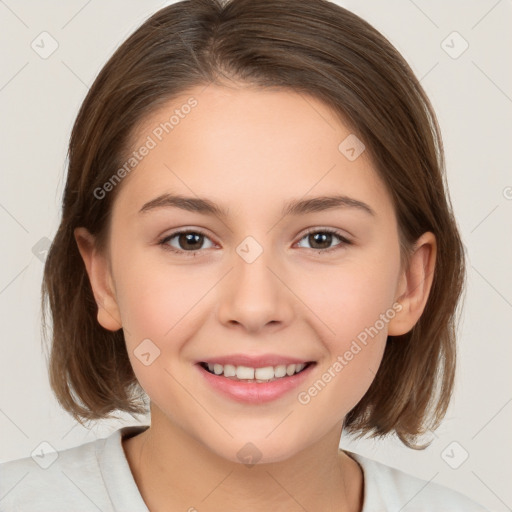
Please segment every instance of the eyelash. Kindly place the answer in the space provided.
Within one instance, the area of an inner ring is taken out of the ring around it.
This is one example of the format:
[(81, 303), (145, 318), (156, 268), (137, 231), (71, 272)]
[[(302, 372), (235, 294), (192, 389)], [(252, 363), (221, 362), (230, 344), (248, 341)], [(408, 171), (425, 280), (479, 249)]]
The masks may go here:
[[(345, 237), (337, 230), (329, 228), (313, 228), (305, 233), (298, 242), (310, 235), (319, 233), (326, 234), (324, 233), (335, 235), (341, 242), (334, 246), (327, 249), (309, 249), (309, 250), (318, 252), (320, 254), (330, 253), (337, 250), (341, 250), (345, 246), (351, 245), (353, 243)], [(160, 240), (159, 240), (158, 244), (162, 246), (164, 250), (168, 250), (174, 253), (188, 257), (194, 257), (203, 250), (193, 251), (185, 251), (171, 247), (167, 242), (180, 235), (191, 234), (197, 234), (209, 239), (209, 237), (204, 233), (198, 230), (185, 230), (181, 231), (178, 231), (167, 236)]]

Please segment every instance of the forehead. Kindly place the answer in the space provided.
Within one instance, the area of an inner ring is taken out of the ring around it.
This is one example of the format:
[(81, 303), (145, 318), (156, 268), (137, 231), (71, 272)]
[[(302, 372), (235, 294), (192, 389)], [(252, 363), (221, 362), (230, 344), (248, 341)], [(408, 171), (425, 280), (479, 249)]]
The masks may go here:
[(205, 197), (221, 204), (234, 205), (234, 211), (262, 206), (282, 208), (283, 198), (340, 194), (347, 192), (362, 194), (361, 201), (383, 202), (388, 198), (368, 155), (364, 150), (357, 159), (347, 158), (346, 150), (347, 142), (359, 152), (362, 147), (354, 146), (355, 135), (326, 104), (311, 96), (289, 90), (264, 89), (251, 87), (230, 88), (211, 84), (193, 88), (181, 94), (145, 118), (134, 133), (132, 151), (148, 147), (123, 182), (120, 200), (133, 209), (166, 192)]

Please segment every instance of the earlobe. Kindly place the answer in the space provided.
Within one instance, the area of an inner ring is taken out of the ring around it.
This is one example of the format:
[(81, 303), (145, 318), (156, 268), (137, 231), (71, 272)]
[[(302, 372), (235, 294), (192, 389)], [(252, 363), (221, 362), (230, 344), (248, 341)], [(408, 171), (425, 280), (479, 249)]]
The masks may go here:
[(397, 289), (397, 296), (395, 301), (400, 303), (402, 307), (401, 311), (388, 323), (388, 335), (397, 336), (405, 334), (411, 330), (418, 321), (422, 314), (428, 299), (433, 281), (437, 248), (435, 236), (432, 232), (426, 232), (417, 240), (410, 258), (408, 268), (403, 271)]
[(106, 256), (100, 253), (96, 247), (94, 237), (86, 228), (80, 227), (74, 229), (74, 235), (79, 251), (84, 262), (96, 303), (98, 307), (97, 319), (101, 326), (110, 331), (116, 331), (122, 328), (122, 324), (119, 310), (113, 285), (113, 281), (109, 265)]

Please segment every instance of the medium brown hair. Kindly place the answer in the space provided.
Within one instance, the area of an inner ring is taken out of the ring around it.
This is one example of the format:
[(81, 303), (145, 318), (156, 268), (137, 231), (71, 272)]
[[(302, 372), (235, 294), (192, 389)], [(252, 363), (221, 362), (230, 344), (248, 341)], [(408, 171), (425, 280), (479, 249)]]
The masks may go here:
[(117, 50), (97, 76), (80, 109), (70, 137), (68, 174), (63, 198), (62, 219), (46, 259), (42, 289), (43, 326), (46, 330), (45, 306), (48, 301), (53, 322), (49, 368), (50, 384), (61, 405), (79, 421), (105, 418), (115, 410), (137, 413), (147, 413), (143, 390), (137, 382), (128, 357), (122, 330), (109, 332), (96, 321), (97, 305), (72, 231), (81, 225), (95, 235), (100, 248), (106, 247), (112, 205), (122, 183), (99, 201), (93, 191), (107, 182), (122, 165), (138, 126), (157, 108), (195, 85), (239, 83), (257, 87), (275, 87), (311, 95), (327, 104), (364, 143), (375, 168), (391, 194), (398, 221), (401, 249), (406, 261), (415, 242), (424, 232), (431, 231), (437, 239), (437, 256), (431, 291), (423, 314), (412, 330), (405, 335), (388, 338), (382, 363), (367, 393), (345, 418), (344, 430), (358, 436), (382, 437), (394, 433), (408, 446), (418, 449), (417, 437), (438, 426), (447, 410), (453, 388), (456, 350), (455, 332), (457, 307), (464, 283), (465, 269), (464, 254), (447, 190), (442, 142), (435, 114), (423, 89), (403, 57), (377, 30), (356, 15), (327, 0), (185, 0), (163, 8), (141, 25)]

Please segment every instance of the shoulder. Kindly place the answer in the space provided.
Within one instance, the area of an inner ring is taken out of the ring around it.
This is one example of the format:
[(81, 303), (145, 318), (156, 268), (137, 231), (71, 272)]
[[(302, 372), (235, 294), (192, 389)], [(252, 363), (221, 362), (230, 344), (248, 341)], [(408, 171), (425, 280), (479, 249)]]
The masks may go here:
[(48, 451), (43, 447), (31, 457), (22, 458), (0, 464), (0, 507), (2, 511), (10, 512), (19, 511), (27, 512), (36, 511), (40, 512), (72, 510), (77, 512), (94, 509), (95, 505), (105, 512), (110, 510), (108, 496), (103, 482), (98, 460), (98, 456), (102, 451), (106, 439), (100, 439), (60, 451)]
[(433, 510), (437, 512), (486, 512), (485, 508), (464, 495), (456, 491), (431, 481), (423, 480), (398, 469), (349, 451), (344, 451), (360, 464), (364, 474), (364, 492), (365, 496), (362, 512), (383, 512), (399, 510), (403, 512), (429, 512)]

